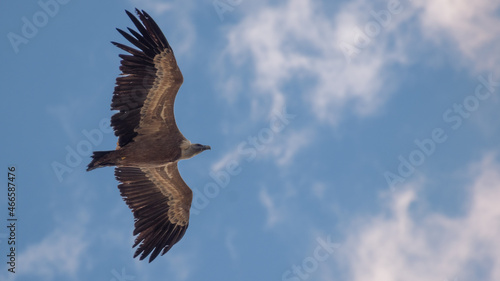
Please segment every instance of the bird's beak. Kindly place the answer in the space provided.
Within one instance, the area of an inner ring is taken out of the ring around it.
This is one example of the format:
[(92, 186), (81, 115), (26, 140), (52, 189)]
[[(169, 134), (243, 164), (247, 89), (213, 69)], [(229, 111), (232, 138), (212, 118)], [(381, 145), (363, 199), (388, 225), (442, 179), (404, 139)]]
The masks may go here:
[(204, 148), (204, 150), (211, 150), (211, 147), (209, 145), (205, 145)]

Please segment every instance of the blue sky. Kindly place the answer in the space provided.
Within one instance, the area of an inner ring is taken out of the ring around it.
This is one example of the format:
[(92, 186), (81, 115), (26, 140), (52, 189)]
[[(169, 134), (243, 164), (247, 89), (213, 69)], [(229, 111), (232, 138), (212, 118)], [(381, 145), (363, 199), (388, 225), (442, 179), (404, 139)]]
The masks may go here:
[[(225, 1), (107, 1), (45, 0), (37, 1), (8, 1), (1, 4), (2, 92), (2, 169), (15, 165), (17, 190), (16, 274), (6, 271), (8, 228), (0, 228), (1, 280), (346, 280), (359, 281), (434, 280), (439, 281), (500, 280), (500, 153), (500, 96), (500, 1), (431, 0), (407, 1)], [(180, 173), (195, 193), (188, 232), (168, 254), (150, 264), (133, 259), (133, 215), (120, 197), (111, 167), (85, 173), (91, 150), (113, 150), (117, 139), (109, 129), (110, 103), (121, 51), (109, 41), (126, 42), (115, 29), (133, 26), (123, 9), (145, 9), (159, 24), (173, 48), (185, 78), (174, 107), (179, 128), (190, 141), (211, 145), (212, 150), (179, 164)], [(7, 188), (5, 183), (0, 202), (2, 225), (7, 224)]]

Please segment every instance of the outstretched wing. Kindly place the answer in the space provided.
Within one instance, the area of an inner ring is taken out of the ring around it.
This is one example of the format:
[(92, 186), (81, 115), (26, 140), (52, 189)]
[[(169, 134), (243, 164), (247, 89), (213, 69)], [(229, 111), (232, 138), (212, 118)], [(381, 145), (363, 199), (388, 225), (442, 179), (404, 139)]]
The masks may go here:
[(121, 64), (120, 69), (123, 73), (117, 79), (111, 106), (112, 110), (120, 110), (111, 117), (111, 123), (118, 138), (118, 146), (122, 147), (133, 141), (140, 141), (142, 135), (147, 139), (158, 139), (168, 135), (167, 140), (173, 144), (178, 145), (184, 138), (177, 128), (174, 116), (174, 103), (176, 95), (183, 81), (183, 76), (177, 64), (172, 50), (161, 30), (152, 18), (145, 12), (136, 9), (140, 21), (128, 11), (125, 11), (137, 28), (138, 32), (128, 27), (130, 34), (122, 30), (117, 29), (124, 37), (138, 49), (114, 42), (113, 44), (131, 54), (129, 55), (121, 54)]
[(193, 196), (191, 190), (182, 179), (179, 173), (176, 162), (172, 162), (162, 167), (151, 168), (117, 167), (115, 170), (115, 176), (121, 183), (118, 187), (124, 200), (131, 209), (134, 215), (135, 221), (135, 229), (133, 234), (137, 236), (133, 247), (139, 246), (134, 254), (134, 258), (140, 255), (140, 260), (142, 260), (150, 254), (149, 262), (153, 261), (159, 254), (163, 255), (175, 244), (182, 238), (189, 224), (189, 212)]

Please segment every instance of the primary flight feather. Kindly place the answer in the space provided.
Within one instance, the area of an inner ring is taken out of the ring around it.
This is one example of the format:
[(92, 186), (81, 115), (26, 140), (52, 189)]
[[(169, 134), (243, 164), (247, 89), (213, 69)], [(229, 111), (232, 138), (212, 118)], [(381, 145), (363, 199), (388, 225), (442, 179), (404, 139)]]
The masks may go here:
[(176, 124), (174, 114), (174, 100), (184, 79), (177, 64), (172, 50), (161, 30), (152, 18), (144, 11), (136, 10), (139, 20), (131, 13), (126, 11), (138, 31), (128, 28), (130, 33), (117, 29), (134, 47), (112, 42), (116, 46), (129, 53), (128, 55), (121, 54), (121, 74), (117, 79), (111, 105), (111, 110), (119, 110), (111, 117), (111, 124), (119, 141), (115, 151), (95, 151), (87, 171), (106, 166), (116, 166), (115, 171), (116, 179), (121, 182), (118, 187), (123, 198), (134, 214), (135, 222), (135, 229), (133, 234), (137, 236), (133, 247), (138, 246), (134, 255), (142, 260), (149, 255), (149, 263), (159, 255), (163, 255), (182, 238), (189, 224), (189, 212), (193, 196), (191, 190), (180, 176), (177, 166), (179, 160), (188, 159), (210, 148), (210, 146), (192, 143), (183, 136)]

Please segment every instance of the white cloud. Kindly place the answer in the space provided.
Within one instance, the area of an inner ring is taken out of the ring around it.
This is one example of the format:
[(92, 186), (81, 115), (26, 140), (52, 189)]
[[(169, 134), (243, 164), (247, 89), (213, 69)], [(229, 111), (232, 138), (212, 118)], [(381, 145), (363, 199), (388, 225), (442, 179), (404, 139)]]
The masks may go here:
[(500, 280), (500, 210), (498, 199), (500, 195), (500, 166), (494, 159), (495, 155), (490, 154), (471, 168), (469, 173), (472, 179), (469, 190), (470, 194), (465, 213), (462, 217), (452, 217), (429, 211), (415, 215), (410, 209), (411, 204), (426, 205), (418, 195), (419, 184), (408, 185), (405, 190), (395, 195), (389, 203), (387, 213), (361, 219), (358, 225), (347, 233), (349, 237), (342, 247), (342, 252), (337, 259), (346, 262), (352, 280), (383, 280), (387, 281), (406, 280), (435, 280), (440, 281), (457, 279), (462, 280)]
[(75, 125), (76, 121), (83, 117), (88, 115), (88, 110), (90, 106), (95, 100), (87, 98), (75, 98), (58, 105), (50, 105), (46, 107), (46, 111), (59, 121), (62, 128), (65, 134), (72, 142), (76, 143), (81, 137), (80, 133)]
[(190, 252), (184, 252), (180, 253), (180, 252), (166, 254), (165, 257), (167, 260), (168, 265), (169, 264), (168, 268), (176, 277), (172, 279), (179, 280), (187, 280), (191, 275), (193, 273), (195, 256), (191, 250)]
[[(254, 72), (250, 84), (254, 89), (250, 103), (254, 116), (260, 116), (294, 100), (301, 99), (306, 101), (310, 110), (319, 120), (336, 125), (348, 111), (360, 116), (372, 115), (384, 104), (388, 97), (398, 85), (396, 73), (391, 73), (392, 66), (420, 62), (418, 51), (427, 48), (440, 57), (454, 55), (452, 62), (474, 71), (491, 71), (500, 61), (500, 20), (496, 12), (500, 6), (500, 1), (481, 0), (472, 4), (464, 0), (410, 1), (377, 1), (357, 0), (341, 4), (330, 15), (319, 1), (290, 0), (282, 4), (250, 11), (242, 21), (230, 29), (228, 36), (229, 43), (225, 53), (235, 65), (239, 66), (248, 59)], [(389, 13), (389, 20), (383, 23), (373, 14)], [(285, 89), (294, 88), (296, 80), (306, 87), (285, 93)], [(229, 78), (229, 84), (220, 88), (233, 89), (235, 81)], [(234, 94), (222, 94), (232, 102), (235, 98)], [(396, 4), (397, 10), (391, 9)], [(369, 30), (376, 30), (371, 35)], [(354, 52), (345, 57), (347, 52)]]
[(21, 261), (21, 270), (16, 274), (23, 275), (28, 275), (49, 280), (53, 280), (55, 276), (64, 276), (74, 278), (82, 265), (85, 252), (89, 245), (84, 236), (85, 233), (81, 227), (75, 226), (71, 230), (63, 229), (56, 229), (37, 244), (29, 245), (24, 251), (19, 254), (19, 261)]
[(490, 71), (498, 67), (500, 62), (500, 19), (498, 15), (498, 11), (500, 7), (500, 1), (482, 0), (472, 2), (464, 0), (420, 0), (413, 3), (423, 11), (420, 18), (423, 33), (434, 41), (440, 44), (447, 40), (451, 40), (451, 44), (446, 44), (446, 48), (450, 46), (456, 47), (463, 55), (468, 64), (472, 65), (476, 71)]
[[(230, 150), (211, 166), (211, 170), (216, 172), (225, 169), (229, 163), (238, 163), (240, 167), (243, 163), (264, 159), (271, 159), (278, 166), (286, 166), (292, 163), (294, 156), (298, 153), (313, 140), (315, 135), (313, 131), (308, 129), (304, 129), (299, 131), (289, 130), (285, 133), (274, 133), (269, 143), (260, 142), (257, 133), (254, 137), (258, 139), (258, 143), (256, 146), (248, 140), (242, 142), (236, 145), (234, 149)], [(237, 148), (243, 146), (242, 150)], [(253, 153), (249, 153), (250, 149)]]
[(44, 201), (45, 206), (50, 212), (46, 224), (54, 226), (45, 232), (28, 227), (25, 229), (21, 226), (20, 231), (32, 231), (38, 239), (32, 242), (24, 241), (21, 250), (17, 252), (18, 268), (15, 279), (44, 280), (54, 280), (58, 279), (71, 280), (78, 280), (81, 273), (93, 265), (89, 249), (93, 245), (92, 240), (98, 237), (87, 232), (93, 214), (88, 210), (96, 204), (84, 205), (92, 200), (94, 195), (86, 181), (79, 173), (74, 173), (64, 182), (58, 186), (59, 190), (51, 190), (56, 193), (48, 200)]
[(131, 1), (134, 6), (141, 7), (138, 9), (144, 10), (148, 12), (151, 11), (151, 13), (162, 14), (172, 9), (172, 4), (170, 3), (166, 3), (162, 1), (156, 0), (131, 0)]
[(270, 111), (275, 110), (287, 102), (288, 94), (283, 93), (282, 85), (299, 80), (311, 85), (302, 92), (302, 99), (309, 101), (310, 108), (320, 120), (337, 123), (345, 106), (352, 105), (356, 113), (363, 115), (371, 113), (380, 106), (387, 95), (381, 88), (390, 85), (383, 73), (384, 68), (395, 61), (404, 59), (378, 42), (363, 50), (356, 59), (348, 63), (344, 55), (338, 45), (359, 26), (365, 24), (364, 20), (369, 14), (367, 1), (359, 1), (341, 8), (337, 15), (329, 15), (322, 11), (320, 5), (312, 1), (293, 0), (275, 8), (263, 8), (256, 13), (251, 14), (231, 30), (228, 36), (229, 42), (227, 52), (235, 62), (239, 62), (250, 53), (254, 65), (256, 77), (253, 84), (261, 94), (255, 96), (252, 102), (254, 110), (259, 109), (255, 114), (262, 114), (263, 104), (272, 103)]
[(242, 162), (243, 155), (239, 152), (237, 148), (234, 149), (229, 151), (225, 154), (217, 161), (211, 165), (211, 170), (215, 172), (217, 172), (224, 169), (228, 163), (236, 162), (241, 164)]
[(280, 220), (282, 215), (281, 214), (278, 210), (273, 199), (268, 193), (267, 189), (263, 188), (262, 188), (259, 193), (259, 200), (262, 206), (266, 209), (267, 213), (267, 216), (266, 227), (272, 227)]
[(296, 116), (295, 114), (291, 114), (284, 106), (278, 110), (273, 111), (269, 119), (260, 129), (245, 137), (241, 136), (241, 141), (234, 145), (233, 149), (226, 149), (226, 153), (219, 160), (212, 164), (212, 170), (216, 172), (236, 163), (241, 166), (243, 160), (251, 162), (262, 159), (271, 159), (279, 166), (283, 166), (289, 164), (297, 153), (303, 148), (308, 145), (314, 137), (315, 133), (313, 130), (307, 129), (298, 130), (289, 128)]
[(287, 134), (279, 136), (277, 140), (273, 143), (269, 149), (270, 153), (274, 155), (277, 164), (283, 166), (290, 164), (292, 161), (294, 156), (310, 143), (310, 141), (314, 139), (315, 135), (312, 130), (305, 129), (300, 131), (289, 130)]

